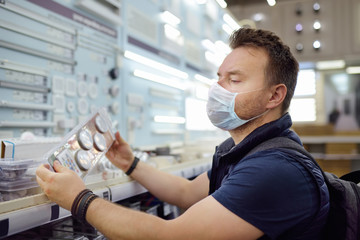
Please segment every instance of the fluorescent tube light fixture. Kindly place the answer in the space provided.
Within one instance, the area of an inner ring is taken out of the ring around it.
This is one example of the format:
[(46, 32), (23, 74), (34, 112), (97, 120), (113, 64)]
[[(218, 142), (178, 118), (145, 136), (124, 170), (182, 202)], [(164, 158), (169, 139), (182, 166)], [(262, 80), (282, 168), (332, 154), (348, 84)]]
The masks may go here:
[(180, 24), (181, 20), (176, 16), (170, 12), (168, 11), (164, 11), (161, 15), (162, 18), (164, 22), (165, 22), (171, 25), (175, 26), (179, 24)]
[(127, 58), (137, 62), (153, 68), (169, 74), (179, 78), (186, 79), (188, 78), (188, 74), (185, 72), (181, 71), (177, 69), (158, 62), (142, 56), (134, 53), (130, 51), (125, 51), (124, 56)]
[(163, 116), (157, 115), (155, 116), (154, 117), (154, 121), (160, 123), (171, 123), (180, 124), (184, 124), (186, 121), (184, 117), (170, 116)]
[(201, 44), (208, 50), (213, 51), (211, 52), (216, 52), (216, 50), (217, 50), (215, 45), (212, 41), (208, 39), (205, 39), (201, 41)]
[(184, 39), (181, 33), (178, 29), (174, 27), (169, 24), (165, 24), (164, 27), (164, 33), (167, 38), (173, 41), (179, 45), (182, 46), (184, 45)]
[(182, 90), (184, 90), (186, 89), (185, 84), (170, 78), (166, 78), (158, 75), (146, 72), (141, 70), (135, 69), (133, 73), (134, 76), (138, 77), (151, 81), (168, 86)]
[(360, 74), (360, 66), (350, 66), (352, 67), (347, 67), (346, 69), (346, 73), (349, 74)]
[(227, 7), (227, 3), (223, 0), (216, 0), (216, 1), (220, 6), (222, 8), (226, 8)]
[(223, 30), (229, 35), (231, 35), (234, 30), (227, 24), (223, 24), (222, 27)]
[(334, 60), (332, 61), (320, 61), (316, 63), (316, 68), (319, 70), (326, 70), (337, 69), (341, 69), (345, 67), (345, 61), (343, 60)]
[(223, 20), (230, 26), (231, 29), (232, 27), (232, 30), (236, 30), (236, 29), (240, 28), (240, 26), (229, 14), (225, 13), (223, 16)]

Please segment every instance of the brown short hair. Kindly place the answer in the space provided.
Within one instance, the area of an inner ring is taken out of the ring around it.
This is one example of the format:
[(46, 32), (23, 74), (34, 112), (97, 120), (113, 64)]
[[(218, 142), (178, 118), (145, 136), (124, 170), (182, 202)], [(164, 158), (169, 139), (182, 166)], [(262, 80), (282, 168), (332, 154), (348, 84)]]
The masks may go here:
[(287, 88), (287, 94), (283, 102), (282, 109), (284, 114), (288, 109), (295, 90), (299, 68), (299, 64), (290, 51), (289, 47), (283, 43), (279, 37), (270, 31), (258, 29), (246, 28), (240, 28), (234, 32), (230, 37), (230, 47), (233, 49), (244, 46), (259, 48), (264, 49), (268, 54), (269, 59), (268, 64), (265, 70), (265, 75), (269, 85), (268, 86), (279, 84), (284, 84)]

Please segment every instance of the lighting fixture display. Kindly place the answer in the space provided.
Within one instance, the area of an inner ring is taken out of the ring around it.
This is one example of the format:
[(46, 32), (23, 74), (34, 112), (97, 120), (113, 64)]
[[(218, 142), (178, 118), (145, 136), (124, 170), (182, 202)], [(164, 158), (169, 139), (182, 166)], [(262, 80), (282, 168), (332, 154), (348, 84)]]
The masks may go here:
[(225, 13), (223, 16), (223, 19), (228, 26), (229, 24), (229, 26), (232, 30), (236, 30), (240, 28), (240, 26), (229, 14)]
[(181, 23), (181, 20), (176, 16), (170, 12), (168, 11), (164, 11), (161, 15), (162, 18), (164, 22), (165, 22), (173, 26), (175, 26)]
[(169, 74), (183, 79), (187, 79), (188, 78), (188, 74), (185, 72), (181, 71), (177, 69), (158, 62), (148, 58), (142, 56), (138, 54), (134, 53), (130, 51), (125, 51), (124, 55), (125, 57), (134, 61), (145, 65), (161, 71)]
[(134, 76), (138, 77), (151, 81), (168, 86), (182, 90), (185, 90), (186, 88), (185, 84), (175, 79), (168, 78), (144, 71), (137, 69), (135, 69), (133, 73)]
[(180, 124), (184, 124), (186, 121), (184, 117), (170, 116), (163, 116), (157, 115), (155, 116), (154, 117), (154, 121), (158, 123), (169, 123)]
[(227, 3), (223, 0), (216, 0), (216, 1), (219, 5), (221, 8), (226, 8), (227, 7)]

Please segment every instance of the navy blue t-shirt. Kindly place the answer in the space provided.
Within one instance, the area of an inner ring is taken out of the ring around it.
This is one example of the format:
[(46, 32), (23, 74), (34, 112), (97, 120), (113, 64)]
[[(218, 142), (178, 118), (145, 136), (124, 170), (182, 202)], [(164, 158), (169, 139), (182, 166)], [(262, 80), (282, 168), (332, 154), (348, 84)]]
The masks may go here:
[[(320, 232), (326, 220), (328, 209), (328, 192), (321, 176), (320, 172), (315, 170), (319, 178), (318, 183), (321, 189), (322, 198), (326, 200), (319, 209), (319, 188), (310, 174), (298, 161), (294, 159), (302, 156), (293, 152), (280, 149), (270, 149), (249, 155), (237, 163), (230, 165), (228, 172), (222, 180), (220, 187), (211, 194), (218, 202), (235, 214), (259, 229), (265, 234), (261, 239), (287, 239), (316, 240), (320, 239)], [(310, 169), (315, 167), (309, 160), (306, 164), (310, 165)], [(211, 178), (211, 169), (208, 173), (209, 179)], [(305, 156), (304, 161), (308, 160)]]

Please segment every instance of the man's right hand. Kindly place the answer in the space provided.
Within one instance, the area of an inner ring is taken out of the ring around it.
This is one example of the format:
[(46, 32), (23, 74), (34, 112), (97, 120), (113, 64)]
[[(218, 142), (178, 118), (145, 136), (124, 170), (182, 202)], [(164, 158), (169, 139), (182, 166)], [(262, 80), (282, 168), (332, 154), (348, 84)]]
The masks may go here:
[(134, 159), (134, 156), (130, 147), (128, 143), (121, 137), (119, 132), (117, 131), (115, 134), (115, 141), (106, 154), (106, 156), (115, 166), (119, 168), (125, 172), (129, 169)]

